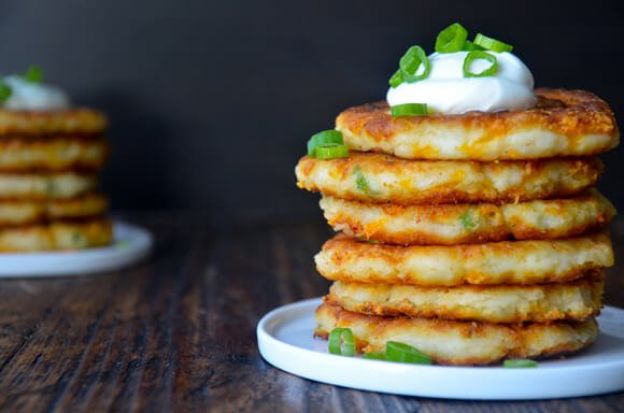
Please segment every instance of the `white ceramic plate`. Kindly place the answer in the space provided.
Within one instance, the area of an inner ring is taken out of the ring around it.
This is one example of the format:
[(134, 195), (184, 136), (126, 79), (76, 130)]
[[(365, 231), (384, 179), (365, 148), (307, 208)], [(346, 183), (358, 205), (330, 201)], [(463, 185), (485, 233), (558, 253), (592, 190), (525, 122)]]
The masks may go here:
[(624, 390), (624, 310), (611, 307), (604, 308), (599, 320), (601, 332), (596, 343), (587, 350), (567, 359), (541, 361), (538, 368), (512, 369), (497, 367), (459, 367), (414, 365), (332, 355), (327, 352), (327, 341), (312, 338), (315, 323), (314, 311), (321, 302), (318, 298), (298, 302), (277, 308), (264, 316), (257, 325), (258, 348), (266, 361), (280, 369), (311, 380), (358, 389), (403, 395), (459, 399), (503, 400), (510, 399), (541, 399), (585, 396)]
[(121, 222), (115, 221), (113, 226), (114, 242), (111, 246), (72, 251), (0, 254), (0, 278), (60, 276), (72, 276), (116, 270), (125, 267), (142, 259), (148, 255), (153, 243), (152, 235), (146, 230), (139, 227)]

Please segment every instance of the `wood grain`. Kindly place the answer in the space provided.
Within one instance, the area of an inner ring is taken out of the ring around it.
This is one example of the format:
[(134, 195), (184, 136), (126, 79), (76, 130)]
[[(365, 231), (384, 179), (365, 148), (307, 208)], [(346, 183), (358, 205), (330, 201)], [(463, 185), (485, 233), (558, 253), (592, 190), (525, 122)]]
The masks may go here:
[[(255, 325), (264, 313), (281, 304), (324, 294), (329, 284), (315, 273), (311, 258), (331, 232), (322, 224), (249, 226), (220, 230), (172, 214), (143, 218), (143, 223), (153, 230), (159, 240), (152, 259), (127, 270), (88, 277), (31, 280), (0, 280), (0, 411), (161, 411), (346, 412), (367, 410), (379, 412), (621, 412), (624, 408), (624, 393), (577, 399), (530, 402), (471, 402), (402, 397), (352, 390), (311, 382), (277, 370), (263, 361), (256, 348)], [(612, 305), (624, 306), (624, 279), (621, 266), (611, 271), (605, 300)], [(624, 221), (615, 224), (615, 244), (619, 257), (624, 243)]]

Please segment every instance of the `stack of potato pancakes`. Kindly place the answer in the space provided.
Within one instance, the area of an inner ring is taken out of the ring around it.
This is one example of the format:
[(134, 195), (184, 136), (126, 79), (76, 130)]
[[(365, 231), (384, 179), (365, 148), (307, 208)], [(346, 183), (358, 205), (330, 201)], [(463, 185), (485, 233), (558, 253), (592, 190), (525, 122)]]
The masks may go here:
[(111, 222), (105, 217), (107, 209), (107, 199), (97, 191), (98, 182), (97, 173), (105, 162), (109, 151), (107, 142), (102, 136), (108, 121), (103, 114), (87, 109), (35, 111), (0, 109), (0, 252), (19, 252), (70, 249), (78, 249), (109, 244), (112, 238)]
[(382, 352), (388, 340), (409, 344), (441, 364), (488, 364), (507, 358), (537, 358), (574, 352), (592, 344), (598, 333), (595, 317), (601, 310), (605, 268), (613, 265), (613, 252), (606, 226), (616, 213), (613, 205), (593, 188), (604, 168), (597, 155), (618, 145), (619, 134), (613, 113), (605, 102), (589, 92), (537, 88), (538, 103), (532, 109), (494, 113), (474, 112), (458, 115), (392, 116), (386, 103), (375, 103), (349, 109), (339, 115), (335, 124), (350, 151), (347, 157), (324, 159), (308, 156), (301, 158), (296, 169), (299, 188), (322, 192), (321, 207), (330, 225), (340, 233), (325, 243), (315, 260), (319, 274), (334, 282), (318, 311), (316, 335), (325, 338), (335, 327), (351, 328), (359, 351)]

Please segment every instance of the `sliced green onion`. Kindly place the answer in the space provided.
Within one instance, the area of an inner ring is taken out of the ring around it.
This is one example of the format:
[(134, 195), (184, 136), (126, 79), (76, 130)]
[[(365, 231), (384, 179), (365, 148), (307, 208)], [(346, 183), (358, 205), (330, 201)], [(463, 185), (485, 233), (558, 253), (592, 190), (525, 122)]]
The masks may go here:
[(496, 39), (486, 36), (480, 33), (475, 36), (473, 43), (477, 45), (489, 50), (500, 53), (505, 52), (510, 52), (513, 50), (513, 46), (505, 43)]
[(4, 82), (0, 80), (0, 103), (4, 103), (5, 102), (11, 97), (12, 93), (12, 88)]
[(359, 166), (356, 166), (353, 171), (354, 174), (356, 178), (356, 186), (358, 190), (366, 194), (370, 194), (372, 192), (370, 188), (367, 180), (360, 168)]
[[(496, 73), (498, 66), (496, 57), (493, 55), (483, 51), (470, 51), (466, 56), (463, 63), (463, 71), (464, 77), (468, 78), (473, 77), (483, 77), (492, 76)], [(483, 70), (479, 72), (471, 72), (471, 66), (473, 62), (478, 60), (485, 60), (489, 62), (490, 66)]]
[(467, 39), (468, 33), (466, 29), (459, 23), (453, 23), (438, 34), (435, 45), (435, 51), (439, 53), (447, 53), (456, 52), (462, 50)]
[(418, 116), (427, 115), (428, 111), (427, 104), (423, 103), (409, 103), (407, 104), (395, 105), (390, 108), (392, 116), (396, 117), (405, 116)]
[(459, 216), (459, 220), (464, 229), (469, 230), (475, 229), (476, 225), (469, 210), (467, 211), (465, 212)]
[(402, 82), (403, 84), (403, 77), (400, 69), (398, 69), (392, 76), (389, 80), (388, 82), (391, 87), (394, 88), (398, 87)]
[(344, 158), (349, 156), (349, 150), (347, 146), (343, 144), (326, 144), (315, 147), (314, 156), (319, 159), (325, 159)]
[(335, 328), (330, 332), (329, 339), (329, 352), (332, 354), (347, 356), (354, 356), (356, 351), (355, 341), (351, 329), (347, 328)]
[(384, 352), (370, 352), (363, 355), (363, 358), (367, 359), (378, 360), (386, 360), (386, 357)]
[(484, 48), (472, 42), (473, 41), (466, 40), (466, 41), (463, 48), (464, 51), (486, 50)]
[(404, 81), (411, 83), (427, 78), (429, 76), (431, 69), (430, 62), (424, 50), (419, 46), (411, 46), (400, 60), (399, 65), (402, 76)]
[(325, 130), (315, 134), (308, 140), (307, 145), (307, 152), (309, 156), (314, 156), (314, 151), (317, 146), (328, 144), (343, 144), (343, 136), (341, 132), (336, 130)]
[(43, 71), (39, 66), (31, 65), (28, 69), (23, 76), (23, 77), (27, 82), (34, 83), (41, 83), (43, 80), (44, 75)]
[(531, 368), (538, 367), (538, 363), (536, 361), (529, 359), (506, 359), (502, 365), (506, 368)]
[(432, 364), (432, 359), (427, 355), (418, 350), (414, 347), (403, 343), (392, 341), (388, 341), (386, 344), (386, 359), (390, 361), (420, 364)]

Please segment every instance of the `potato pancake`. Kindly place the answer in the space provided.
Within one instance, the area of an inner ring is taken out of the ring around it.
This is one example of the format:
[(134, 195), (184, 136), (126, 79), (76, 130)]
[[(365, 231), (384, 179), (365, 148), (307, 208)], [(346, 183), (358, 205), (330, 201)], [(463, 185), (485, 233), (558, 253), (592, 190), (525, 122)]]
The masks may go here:
[(72, 169), (89, 170), (98, 170), (103, 166), (107, 158), (109, 151), (108, 143), (103, 138), (91, 139), (85, 139), (66, 137), (54, 137), (49, 139), (34, 140), (18, 139), (0, 139), (0, 171), (7, 172), (36, 171), (59, 171)]
[(36, 225), (21, 227), (0, 229), (0, 252), (4, 253), (13, 252), (30, 252), (54, 250), (64, 250), (81, 249), (109, 245), (113, 239), (112, 224), (108, 219), (97, 218), (90, 220), (86, 220), (78, 222), (55, 222), (45, 225)]
[(598, 333), (597, 325), (593, 317), (581, 322), (569, 321), (558, 321), (550, 323), (503, 324), (404, 317), (386, 317), (361, 314), (347, 311), (338, 306), (324, 303), (316, 311), (317, 326), (315, 332), (316, 336), (326, 338), (331, 330), (337, 327), (350, 328), (355, 336), (357, 347), (364, 352), (383, 351), (387, 341), (397, 341), (411, 345), (428, 355), (438, 364), (459, 365), (478, 365), (495, 363), (505, 358), (538, 358), (566, 354), (583, 349), (594, 342)]
[(329, 224), (335, 230), (362, 239), (397, 244), (428, 244), (449, 245), (499, 241), (507, 239), (552, 239), (576, 236), (605, 226), (616, 215), (616, 210), (610, 202), (596, 191), (592, 190), (586, 194), (570, 199), (541, 200), (500, 205), (490, 204), (461, 204), (417, 205), (405, 206), (388, 203), (378, 204), (350, 201), (324, 195), (319, 204)]
[(101, 112), (95, 110), (83, 108), (75, 108), (67, 110), (37, 111), (15, 110), (0, 109), (0, 140), (3, 136), (10, 135), (42, 135), (62, 133), (71, 133), (92, 134), (101, 133), (106, 129), (108, 121), (105, 115)]
[(619, 142), (619, 133), (614, 115), (606, 102), (590, 92), (575, 90), (549, 89), (537, 89), (538, 104), (533, 109), (492, 113), (470, 112), (460, 115), (440, 115), (392, 117), (387, 103), (381, 102), (350, 108), (339, 115), (336, 120), (336, 129), (342, 132), (345, 144), (353, 150), (382, 152), (406, 159), (467, 160), (491, 161), (498, 160), (519, 160), (568, 156), (584, 156), (602, 153), (615, 147)]
[(485, 163), (470, 161), (417, 161), (403, 160), (388, 155), (354, 152), (347, 158), (325, 160), (303, 157), (296, 166), (297, 185), (301, 188), (344, 199), (368, 202), (389, 202), (397, 204), (428, 204), (485, 202), (497, 204), (576, 195), (595, 184), (603, 169), (603, 163), (597, 158), (578, 158), (530, 161), (513, 161)]
[(329, 280), (386, 284), (409, 284), (427, 286), (449, 286), (465, 284), (528, 284), (566, 281), (580, 278), (592, 271), (612, 266), (614, 261), (612, 246), (609, 236), (603, 232), (589, 236), (556, 240), (509, 241), (490, 243), (447, 246), (402, 246), (372, 243), (358, 240), (340, 234), (327, 241), (315, 257), (315, 261), (318, 272)]
[(65, 199), (51, 199), (39, 201), (22, 201), (18, 200), (4, 201), (0, 201), (0, 227), (26, 225), (61, 219), (71, 220), (99, 216), (104, 214), (108, 207), (108, 201), (104, 195), (96, 193), (91, 193), (81, 197)]
[(600, 310), (604, 282), (602, 278), (588, 278), (567, 283), (519, 286), (503, 285), (491, 286), (468, 285), (449, 287), (424, 287), (409, 285), (369, 284), (361, 283), (335, 282), (324, 300), (330, 304), (338, 305), (346, 310), (365, 314), (391, 316), (401, 315), (425, 318), (441, 318), (453, 320), (471, 320), (495, 323), (544, 322), (560, 320), (583, 320), (591, 316), (597, 315)]
[(0, 200), (30, 200), (53, 199), (63, 199), (76, 197), (92, 191), (97, 188), (98, 182), (96, 175), (86, 174), (80, 174), (72, 172), (66, 172), (62, 173), (36, 174), (14, 174), (0, 173)]

